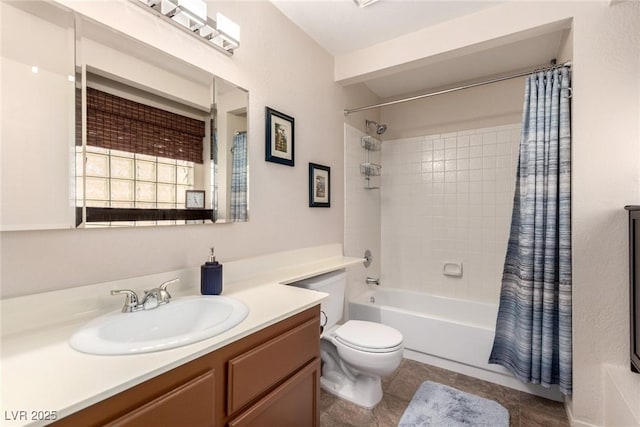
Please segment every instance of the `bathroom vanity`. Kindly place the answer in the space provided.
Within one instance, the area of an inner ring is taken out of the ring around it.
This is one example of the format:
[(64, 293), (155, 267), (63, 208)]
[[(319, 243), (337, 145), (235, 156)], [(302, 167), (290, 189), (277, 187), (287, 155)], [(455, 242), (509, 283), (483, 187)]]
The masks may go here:
[(272, 425), (285, 426), (319, 426), (318, 402), (320, 369), (319, 354), (319, 305), (309, 309), (194, 360), (56, 422), (53, 426), (133, 426), (137, 425), (232, 426)]
[(3, 426), (154, 425), (179, 426), (319, 426), (318, 406), (320, 370), (320, 303), (327, 294), (285, 285), (298, 280), (361, 263), (363, 259), (343, 257), (341, 245), (327, 245), (225, 263), (224, 295), (239, 300), (249, 308), (248, 316), (236, 326), (215, 336), (184, 346), (150, 353), (107, 356), (81, 353), (69, 345), (70, 336), (89, 321), (122, 308), (122, 297), (109, 296), (109, 290), (127, 288), (137, 292), (176, 277), (180, 280), (170, 292), (175, 300), (199, 293), (199, 268), (194, 268), (1, 300), (2, 331), (1, 370), (2, 400), (0, 410)]

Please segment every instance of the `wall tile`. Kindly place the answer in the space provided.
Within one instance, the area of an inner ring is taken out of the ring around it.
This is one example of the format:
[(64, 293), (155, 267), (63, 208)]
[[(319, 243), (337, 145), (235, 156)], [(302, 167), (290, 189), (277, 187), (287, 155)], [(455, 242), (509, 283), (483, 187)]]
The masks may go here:
[[(384, 142), (382, 154), (383, 177), (380, 202), (381, 214), (382, 277), (389, 286), (426, 292), (438, 295), (489, 302), (497, 302), (503, 263), (508, 239), (520, 134), (520, 126), (517, 124)], [(444, 277), (441, 264), (446, 261), (463, 262), (463, 278)]]

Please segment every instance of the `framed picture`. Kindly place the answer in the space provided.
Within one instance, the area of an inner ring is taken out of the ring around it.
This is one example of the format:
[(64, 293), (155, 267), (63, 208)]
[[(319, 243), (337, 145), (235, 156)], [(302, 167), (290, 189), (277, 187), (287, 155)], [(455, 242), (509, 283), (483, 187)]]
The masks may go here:
[(330, 167), (312, 163), (309, 163), (309, 207), (330, 207)]
[(294, 146), (295, 142), (294, 129), (294, 118), (267, 107), (266, 108), (266, 156), (265, 160), (290, 166), (294, 166)]
[(186, 190), (185, 195), (185, 209), (205, 209), (205, 191), (199, 190)]

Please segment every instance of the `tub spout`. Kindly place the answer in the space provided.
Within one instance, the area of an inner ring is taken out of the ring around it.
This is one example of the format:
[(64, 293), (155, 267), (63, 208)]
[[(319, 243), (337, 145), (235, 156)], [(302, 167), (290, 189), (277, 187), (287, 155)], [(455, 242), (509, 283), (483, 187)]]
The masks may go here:
[(369, 284), (374, 284), (379, 286), (380, 285), (379, 280), (380, 282), (379, 278), (366, 277), (366, 283)]

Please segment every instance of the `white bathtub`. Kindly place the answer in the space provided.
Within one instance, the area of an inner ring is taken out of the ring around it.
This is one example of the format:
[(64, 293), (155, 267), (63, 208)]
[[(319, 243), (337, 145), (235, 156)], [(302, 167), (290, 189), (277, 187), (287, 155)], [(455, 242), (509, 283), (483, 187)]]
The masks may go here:
[(368, 291), (349, 301), (349, 319), (376, 321), (395, 328), (404, 335), (405, 357), (423, 362), (552, 399), (561, 401), (562, 397), (557, 388), (547, 389), (535, 385), (523, 384), (512, 376), (508, 370), (498, 365), (487, 364), (493, 341), (498, 305), (440, 297), (418, 292), (391, 288), (379, 288), (374, 291)]

